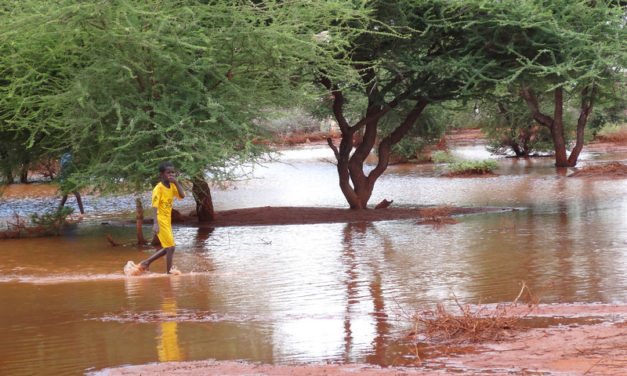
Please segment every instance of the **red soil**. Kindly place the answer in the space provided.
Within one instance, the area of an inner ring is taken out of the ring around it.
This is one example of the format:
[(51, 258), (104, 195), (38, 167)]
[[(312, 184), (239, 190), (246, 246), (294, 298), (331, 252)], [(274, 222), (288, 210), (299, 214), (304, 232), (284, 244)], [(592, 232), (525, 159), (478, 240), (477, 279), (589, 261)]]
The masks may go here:
[(571, 177), (600, 178), (611, 178), (622, 179), (627, 178), (627, 165), (616, 162), (611, 162), (606, 164), (586, 166), (568, 176)]
[[(299, 207), (259, 207), (253, 208), (239, 209), (217, 212), (215, 221), (206, 225), (213, 227), (253, 225), (275, 225), (298, 224), (333, 223), (366, 222), (403, 219), (421, 219), (429, 215), (424, 211), (430, 209), (408, 208), (394, 208), (359, 210), (336, 208)], [(447, 215), (457, 215), (479, 213), (502, 210), (495, 208), (451, 208)], [(197, 224), (193, 218), (188, 218), (186, 222)]]

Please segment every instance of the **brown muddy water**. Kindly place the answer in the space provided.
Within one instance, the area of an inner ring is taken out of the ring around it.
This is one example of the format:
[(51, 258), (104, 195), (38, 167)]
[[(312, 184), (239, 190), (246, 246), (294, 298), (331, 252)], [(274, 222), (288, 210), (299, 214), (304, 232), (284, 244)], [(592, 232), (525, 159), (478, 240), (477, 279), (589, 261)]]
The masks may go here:
[[(627, 303), (627, 180), (591, 180), (568, 178), (556, 172), (549, 157), (526, 161), (500, 159), (499, 177), (472, 179), (441, 178), (431, 166), (392, 166), (379, 182), (371, 202), (392, 198), (397, 206), (428, 206), (443, 205), (512, 207), (513, 211), (462, 217), (460, 224), (436, 227), (405, 220), (368, 223), (208, 228), (174, 227), (177, 244), (175, 263), (184, 274), (171, 277), (163, 276), (164, 264), (154, 263), (152, 276), (125, 278), (121, 270), (126, 261), (146, 258), (153, 250), (130, 246), (111, 248), (103, 237), (109, 232), (119, 241), (133, 242), (135, 228), (108, 225), (109, 218), (127, 216), (134, 208), (134, 197), (109, 198), (85, 197), (86, 221), (68, 229), (61, 238), (0, 240), (0, 375), (51, 375), (88, 373), (112, 366), (174, 360), (231, 359), (280, 364), (339, 362), (363, 362), (385, 365), (406, 363), (413, 355), (399, 340), (409, 326), (405, 316), (440, 301), (451, 302), (454, 295), (463, 303), (512, 301), (523, 279), (545, 303)], [(254, 170), (255, 178), (225, 190), (212, 191), (217, 210), (258, 206), (346, 206), (339, 190), (329, 148), (311, 147), (285, 151), (279, 161)], [(49, 188), (26, 188), (32, 190), (26, 200), (8, 190), (0, 201), (0, 216), (7, 217), (14, 212), (25, 215), (56, 204)], [(626, 155), (585, 154), (581, 166), (610, 159), (625, 161)], [(487, 154), (479, 145), (456, 149), (461, 156), (483, 158)], [(191, 199), (178, 204), (181, 210), (191, 209)]]

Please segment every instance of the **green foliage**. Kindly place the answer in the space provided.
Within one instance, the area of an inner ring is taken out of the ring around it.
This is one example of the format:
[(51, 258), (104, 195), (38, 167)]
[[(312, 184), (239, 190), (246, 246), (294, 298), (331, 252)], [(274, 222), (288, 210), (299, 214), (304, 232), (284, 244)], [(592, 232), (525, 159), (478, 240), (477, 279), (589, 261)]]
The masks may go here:
[(599, 132), (608, 125), (615, 124), (627, 124), (627, 85), (619, 85), (615, 91), (615, 95), (604, 99), (595, 105), (595, 110), (589, 120), (590, 127), (593, 133)]
[(461, 160), (451, 163), (447, 167), (451, 172), (456, 173), (463, 173), (484, 174), (489, 173), (498, 168), (499, 164), (497, 161), (490, 159), (486, 160), (479, 161), (471, 160)]
[(456, 159), (450, 152), (450, 151), (437, 150), (431, 154), (431, 159), (434, 163), (438, 164), (443, 163), (452, 163), (456, 161)]
[[(392, 147), (392, 153), (408, 158), (419, 155), (428, 146), (437, 143), (442, 137), (446, 128), (446, 123), (440, 106), (435, 105), (425, 109), (412, 128), (399, 142)], [(395, 128), (402, 119), (398, 117), (400, 111), (392, 111), (392, 113), (383, 119), (380, 126), (380, 132), (381, 136), (385, 136)]]
[[(510, 97), (514, 95), (524, 97), (527, 105), (533, 113), (536, 122), (550, 129), (553, 137), (557, 166), (574, 166), (585, 141), (584, 127), (595, 102), (608, 98), (614, 98), (616, 90), (625, 79), (624, 71), (627, 64), (627, 31), (624, 5), (614, 1), (561, 0), (541, 1), (528, 1), (506, 0), (497, 2), (484, 1), (471, 6), (462, 18), (469, 17), (462, 22), (474, 22), (473, 26), (468, 28), (468, 39), (484, 41), (484, 47), (477, 49), (467, 49), (469, 58), (473, 61), (474, 69), (459, 72), (466, 77), (466, 88), (483, 96), (487, 93), (497, 98)], [(567, 101), (577, 104), (577, 143), (568, 157), (564, 146), (570, 134), (568, 127), (575, 128), (573, 124), (563, 127), (561, 112), (566, 110)], [(550, 112), (542, 112), (538, 97), (551, 92), (551, 97), (545, 96), (544, 102), (552, 104)]]
[[(478, 107), (481, 117), (482, 131), (486, 136), (488, 143), (488, 150), (495, 154), (513, 154), (518, 157), (527, 157), (535, 153), (551, 151), (553, 147), (553, 142), (549, 129), (536, 124), (528, 108), (522, 99), (514, 96), (501, 97), (499, 104), (482, 102)], [(571, 132), (566, 133), (569, 137)]]
[[(142, 192), (150, 187), (160, 161), (171, 160), (185, 179), (208, 175), (214, 179), (229, 179), (240, 173), (242, 164), (263, 161), (268, 149), (258, 140), (268, 136), (257, 124), (266, 116), (265, 109), (292, 105), (317, 94), (309, 92), (315, 74), (314, 63), (333, 76), (340, 74), (347, 77), (342, 60), (335, 57), (347, 54), (348, 39), (358, 33), (367, 13), (360, 3), (330, 1), (296, 2), (287, 7), (280, 1), (266, 1), (262, 4), (245, 1), (213, 1), (147, 2), (137, 0), (92, 2), (24, 0), (4, 10), (9, 16), (0, 20), (0, 118), (2, 131), (19, 132), (21, 148), (41, 147), (49, 156), (68, 151), (81, 163), (69, 179), (104, 193)], [(328, 37), (318, 38), (323, 31)]]
[(627, 126), (627, 125), (623, 124), (610, 123), (606, 123), (599, 131), (597, 135), (605, 137), (610, 136), (613, 134), (620, 133), (624, 133)]
[(53, 210), (50, 210), (41, 214), (32, 214), (30, 218), (32, 223), (37, 226), (39, 234), (56, 236), (60, 235), (63, 226), (66, 222), (67, 217), (73, 213), (73, 208), (63, 206)]

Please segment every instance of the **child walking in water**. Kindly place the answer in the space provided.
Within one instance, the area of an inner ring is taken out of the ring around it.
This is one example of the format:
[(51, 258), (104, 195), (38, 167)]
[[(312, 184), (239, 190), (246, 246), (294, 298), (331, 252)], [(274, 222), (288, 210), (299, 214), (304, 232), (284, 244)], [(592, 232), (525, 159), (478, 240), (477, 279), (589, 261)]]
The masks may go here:
[(139, 268), (144, 271), (148, 271), (151, 263), (162, 256), (166, 255), (166, 273), (170, 274), (172, 267), (172, 262), (175, 246), (171, 225), (171, 217), (173, 198), (183, 199), (186, 195), (176, 179), (173, 164), (166, 161), (159, 166), (160, 182), (154, 187), (152, 195), (152, 207), (154, 223), (153, 228), (153, 233), (158, 236), (161, 243), (162, 248), (149, 258), (143, 261), (139, 264)]

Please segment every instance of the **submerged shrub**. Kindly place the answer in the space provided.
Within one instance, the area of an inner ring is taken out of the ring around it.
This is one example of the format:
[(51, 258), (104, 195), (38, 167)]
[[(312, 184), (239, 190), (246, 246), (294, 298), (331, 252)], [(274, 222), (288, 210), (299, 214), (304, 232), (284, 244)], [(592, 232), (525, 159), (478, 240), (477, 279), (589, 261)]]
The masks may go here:
[(44, 235), (51, 235), (56, 236), (60, 235), (62, 227), (66, 222), (67, 217), (73, 213), (73, 209), (69, 207), (60, 207), (54, 210), (48, 211), (40, 215), (36, 213), (31, 216), (31, 221), (40, 231)]

